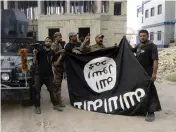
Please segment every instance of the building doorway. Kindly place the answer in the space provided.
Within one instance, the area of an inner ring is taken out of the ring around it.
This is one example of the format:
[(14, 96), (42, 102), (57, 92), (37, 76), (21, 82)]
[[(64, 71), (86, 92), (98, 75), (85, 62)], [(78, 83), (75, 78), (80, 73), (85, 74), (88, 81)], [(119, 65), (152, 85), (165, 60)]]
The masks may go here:
[(81, 37), (85, 38), (88, 34), (89, 33), (90, 35), (90, 27), (87, 27), (83, 28), (79, 28), (79, 38), (83, 38)]
[(56, 32), (60, 32), (60, 29), (58, 28), (49, 28), (48, 31), (48, 35), (53, 41), (53, 36), (55, 33)]

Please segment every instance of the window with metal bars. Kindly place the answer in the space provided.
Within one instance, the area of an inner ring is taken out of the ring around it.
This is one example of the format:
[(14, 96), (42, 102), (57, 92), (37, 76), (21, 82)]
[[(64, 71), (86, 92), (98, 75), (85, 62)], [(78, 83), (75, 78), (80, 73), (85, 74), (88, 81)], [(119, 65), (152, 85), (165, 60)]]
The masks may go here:
[(60, 15), (58, 14), (64, 14), (66, 11), (66, 1), (44, 1), (44, 11), (45, 13), (43, 14), (49, 15), (56, 14)]

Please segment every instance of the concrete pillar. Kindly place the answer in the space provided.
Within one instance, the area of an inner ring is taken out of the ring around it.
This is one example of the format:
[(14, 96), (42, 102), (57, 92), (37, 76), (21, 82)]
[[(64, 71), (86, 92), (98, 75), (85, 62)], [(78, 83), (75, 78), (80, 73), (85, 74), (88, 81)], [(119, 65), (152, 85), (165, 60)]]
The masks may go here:
[(127, 0), (123, 0), (122, 2), (121, 15), (127, 15)]
[(42, 14), (44, 14), (44, 1), (42, 1), (38, 0), (38, 16)]
[(15, 1), (15, 9), (18, 9), (18, 1)]
[(70, 14), (70, 0), (67, 0), (66, 3), (66, 13), (69, 14)]
[(8, 1), (3, 1), (4, 7), (4, 9), (8, 9)]
[(114, 1), (109, 1), (109, 13), (107, 14), (111, 15), (114, 15)]
[(101, 1), (97, 1), (96, 4), (97, 9), (97, 13), (101, 13), (102, 11), (102, 2)]

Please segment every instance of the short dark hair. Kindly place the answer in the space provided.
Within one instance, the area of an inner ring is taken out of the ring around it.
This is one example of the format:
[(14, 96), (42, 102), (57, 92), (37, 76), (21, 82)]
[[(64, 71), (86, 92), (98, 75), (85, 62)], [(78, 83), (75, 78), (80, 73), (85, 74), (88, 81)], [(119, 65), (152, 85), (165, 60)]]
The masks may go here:
[(146, 33), (147, 35), (148, 36), (149, 36), (149, 32), (147, 30), (141, 29), (143, 30), (140, 30), (138, 35), (140, 35), (142, 33)]
[(47, 38), (48, 39), (52, 40), (51, 37), (49, 37), (49, 36), (45, 38), (45, 42)]

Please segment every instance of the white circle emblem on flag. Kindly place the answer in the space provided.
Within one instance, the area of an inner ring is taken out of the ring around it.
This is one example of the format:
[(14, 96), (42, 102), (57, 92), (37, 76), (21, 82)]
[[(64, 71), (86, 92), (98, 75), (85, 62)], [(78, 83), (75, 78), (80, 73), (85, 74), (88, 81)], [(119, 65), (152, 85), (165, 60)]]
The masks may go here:
[(87, 83), (92, 90), (98, 93), (100, 93), (113, 89), (116, 83), (116, 65), (115, 61), (111, 58), (107, 57), (100, 57), (95, 59), (94, 59), (87, 63), (84, 67), (84, 76)]

